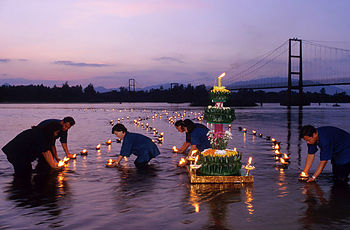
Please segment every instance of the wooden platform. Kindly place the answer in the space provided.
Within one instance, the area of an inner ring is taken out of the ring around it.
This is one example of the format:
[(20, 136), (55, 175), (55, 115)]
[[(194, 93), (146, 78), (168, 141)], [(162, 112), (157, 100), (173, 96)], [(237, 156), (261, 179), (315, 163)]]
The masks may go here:
[(191, 170), (188, 168), (187, 167), (189, 178), (191, 183), (197, 183), (201, 184), (208, 183), (212, 184), (225, 183), (252, 183), (255, 181), (254, 180), (253, 176), (208, 176), (196, 175), (196, 171), (195, 170)]

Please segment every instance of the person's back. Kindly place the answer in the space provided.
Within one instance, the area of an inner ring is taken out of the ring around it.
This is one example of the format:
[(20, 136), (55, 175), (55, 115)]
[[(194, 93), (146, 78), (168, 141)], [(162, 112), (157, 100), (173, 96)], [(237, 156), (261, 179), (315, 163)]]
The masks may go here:
[(124, 156), (128, 157), (132, 154), (138, 156), (137, 163), (147, 162), (159, 155), (160, 153), (157, 146), (153, 143), (151, 139), (141, 134), (137, 133), (126, 132), (123, 142), (121, 150), (121, 155)]
[(319, 139), (319, 145), (321, 149), (321, 160), (329, 160), (333, 159), (337, 164), (345, 164), (350, 162), (350, 134), (344, 130), (336, 127), (330, 126), (325, 126), (317, 128)]
[(195, 129), (190, 133), (191, 137), (191, 145), (196, 145), (197, 149), (201, 151), (203, 151), (203, 150), (211, 147), (210, 143), (208, 139), (207, 134), (209, 131), (209, 130), (206, 126), (202, 125), (198, 124), (200, 125), (196, 125)]

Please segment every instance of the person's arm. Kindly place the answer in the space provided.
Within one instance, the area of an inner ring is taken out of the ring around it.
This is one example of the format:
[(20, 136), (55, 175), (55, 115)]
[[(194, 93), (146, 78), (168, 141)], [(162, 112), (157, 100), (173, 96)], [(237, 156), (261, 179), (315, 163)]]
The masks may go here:
[(307, 154), (307, 158), (305, 164), (304, 170), (301, 172), (304, 172), (307, 176), (308, 174), (308, 173), (311, 167), (315, 157), (315, 154)]
[(120, 162), (122, 160), (123, 156), (119, 155), (115, 161), (113, 162), (113, 166), (117, 166)]
[(59, 164), (55, 162), (52, 155), (51, 151), (48, 150), (48, 151), (42, 153), (45, 159), (51, 168), (55, 169), (59, 169), (62, 168), (57, 165)]
[(307, 182), (311, 182), (315, 181), (317, 177), (321, 174), (324, 168), (327, 163), (327, 160), (323, 160), (322, 162), (321, 160), (315, 172), (312, 177), (309, 178)]
[(68, 158), (73, 158), (73, 154), (70, 154), (68, 148), (67, 143), (61, 143), (62, 147), (63, 148), (65, 153)]
[(52, 144), (51, 148), (53, 155), (56, 161), (59, 162), (60, 160), (60, 159), (57, 154), (57, 150), (54, 144), (53, 146)]
[(184, 142), (184, 143), (181, 147), (177, 152), (180, 153), (184, 153), (189, 146), (190, 146), (190, 142)]

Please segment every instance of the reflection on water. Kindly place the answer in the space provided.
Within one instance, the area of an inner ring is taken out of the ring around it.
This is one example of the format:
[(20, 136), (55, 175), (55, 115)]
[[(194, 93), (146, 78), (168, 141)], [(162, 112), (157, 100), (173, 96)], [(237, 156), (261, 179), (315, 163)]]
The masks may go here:
[(43, 216), (45, 219), (50, 220), (50, 227), (62, 227), (61, 221), (59, 218), (62, 212), (62, 208), (59, 204), (64, 200), (69, 200), (71, 195), (69, 191), (69, 187), (67, 182), (65, 179), (65, 172), (51, 172), (44, 174), (37, 174), (31, 179), (26, 179), (14, 177), (12, 182), (7, 186), (5, 187), (4, 192), (9, 200), (13, 201), (17, 208), (26, 209), (28, 210), (28, 215), (39, 216)]
[[(194, 207), (194, 211), (198, 214), (201, 205), (208, 205), (209, 213), (210, 217), (209, 217), (206, 229), (231, 229), (232, 227), (228, 222), (227, 217), (228, 219), (229, 206), (234, 203), (238, 203), (244, 200), (249, 214), (253, 214), (254, 210), (252, 203), (253, 199), (252, 190), (252, 185), (234, 184), (189, 184), (189, 200), (190, 204)], [(245, 197), (240, 193), (245, 191)]]
[[(348, 184), (333, 184), (330, 190), (329, 196), (325, 196), (324, 192), (320, 185), (316, 183), (309, 183), (304, 185), (303, 192), (305, 198), (305, 202), (307, 206), (304, 216), (300, 220), (300, 221), (305, 229), (316, 229), (322, 227), (326, 227), (333, 224), (334, 226), (346, 224), (350, 224), (350, 188)], [(346, 228), (340, 227), (338, 229), (344, 229)]]

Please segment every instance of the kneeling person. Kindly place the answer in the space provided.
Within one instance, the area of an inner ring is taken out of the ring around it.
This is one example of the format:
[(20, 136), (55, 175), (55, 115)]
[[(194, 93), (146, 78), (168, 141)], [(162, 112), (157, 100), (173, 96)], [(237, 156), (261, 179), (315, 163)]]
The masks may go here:
[(160, 154), (157, 146), (153, 143), (151, 139), (141, 134), (128, 132), (125, 126), (121, 124), (116, 124), (112, 129), (112, 134), (115, 134), (119, 138), (123, 140), (121, 149), (120, 154), (114, 164), (117, 165), (121, 160), (124, 156), (128, 157), (132, 154), (136, 155), (137, 157), (134, 163), (137, 168), (141, 168), (145, 167), (152, 158), (154, 158)]

